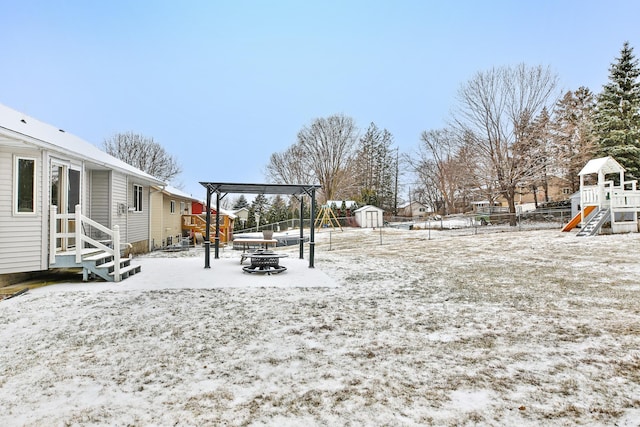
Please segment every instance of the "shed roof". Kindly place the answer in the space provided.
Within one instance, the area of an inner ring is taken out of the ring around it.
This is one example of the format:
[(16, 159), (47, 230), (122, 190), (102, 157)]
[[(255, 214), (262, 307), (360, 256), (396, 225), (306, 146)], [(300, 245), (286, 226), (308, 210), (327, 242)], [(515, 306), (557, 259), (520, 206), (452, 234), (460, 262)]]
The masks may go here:
[(625, 170), (617, 161), (610, 156), (599, 158), (590, 160), (583, 168), (579, 173), (580, 176), (584, 175), (597, 173), (602, 172), (606, 175), (607, 174), (624, 172)]
[[(139, 177), (156, 184), (163, 184), (161, 180), (112, 156), (101, 150), (96, 146), (74, 135), (56, 127), (45, 123), (4, 105), (0, 104), (0, 134), (4, 128), (7, 136), (41, 148), (46, 148), (79, 158), (84, 159), (100, 167), (118, 170)], [(0, 140), (4, 139), (0, 135)]]
[(378, 207), (371, 205), (366, 205), (354, 211), (354, 213), (371, 210), (385, 211), (384, 210)]

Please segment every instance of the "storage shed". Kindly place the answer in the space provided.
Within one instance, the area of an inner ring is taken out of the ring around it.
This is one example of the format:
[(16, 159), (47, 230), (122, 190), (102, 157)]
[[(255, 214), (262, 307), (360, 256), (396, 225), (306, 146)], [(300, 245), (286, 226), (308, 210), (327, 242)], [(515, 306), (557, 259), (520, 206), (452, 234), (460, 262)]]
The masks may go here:
[(367, 228), (382, 227), (384, 223), (384, 219), (383, 216), (384, 210), (375, 206), (370, 205), (366, 205), (354, 211), (356, 222), (359, 226), (363, 228)]

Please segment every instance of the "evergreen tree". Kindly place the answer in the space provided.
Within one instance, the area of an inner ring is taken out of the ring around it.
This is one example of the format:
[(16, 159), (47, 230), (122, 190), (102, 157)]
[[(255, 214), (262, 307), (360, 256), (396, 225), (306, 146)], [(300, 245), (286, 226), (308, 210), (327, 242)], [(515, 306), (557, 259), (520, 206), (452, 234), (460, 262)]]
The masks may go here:
[(392, 211), (395, 198), (395, 176), (397, 172), (395, 151), (390, 147), (393, 143), (393, 137), (390, 132), (385, 129), (381, 130), (372, 122), (365, 134), (360, 138), (356, 154), (354, 166), (354, 175), (359, 201), (365, 204), (370, 204)]
[(248, 208), (250, 205), (246, 199), (244, 195), (240, 195), (234, 202), (232, 210), (237, 210), (243, 208)]
[(628, 178), (640, 178), (640, 84), (638, 80), (640, 69), (633, 53), (633, 48), (625, 41), (620, 56), (610, 67), (609, 81), (598, 96), (595, 118), (595, 129), (598, 140), (599, 155), (611, 156), (617, 160), (627, 171)]
[(554, 159), (554, 173), (565, 179), (573, 193), (579, 190), (580, 180), (578, 175), (583, 166), (595, 156), (595, 139), (593, 131), (593, 118), (595, 107), (595, 96), (587, 87), (580, 87), (574, 92), (568, 91), (555, 105), (551, 127), (552, 136), (551, 153)]
[[(268, 200), (264, 194), (258, 194), (254, 199), (250, 207), (249, 206), (248, 226), (260, 226), (266, 223), (269, 206)], [(256, 223), (256, 215), (260, 215), (259, 224)]]
[(288, 210), (287, 205), (285, 201), (281, 195), (277, 195), (272, 198), (270, 206), (267, 213), (267, 223), (276, 223), (287, 220), (288, 214)]

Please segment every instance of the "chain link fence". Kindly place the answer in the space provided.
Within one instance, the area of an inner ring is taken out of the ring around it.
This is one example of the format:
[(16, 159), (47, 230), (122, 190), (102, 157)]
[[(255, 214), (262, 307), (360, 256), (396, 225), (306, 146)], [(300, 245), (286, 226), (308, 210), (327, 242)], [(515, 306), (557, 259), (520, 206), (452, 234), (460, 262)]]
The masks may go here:
[(549, 209), (518, 213), (479, 213), (451, 215), (443, 217), (434, 217), (417, 220), (409, 220), (398, 218), (391, 218), (385, 224), (389, 227), (400, 228), (449, 231), (453, 234), (473, 234), (512, 231), (543, 229), (561, 229), (563, 225), (571, 219), (571, 208), (554, 208)]

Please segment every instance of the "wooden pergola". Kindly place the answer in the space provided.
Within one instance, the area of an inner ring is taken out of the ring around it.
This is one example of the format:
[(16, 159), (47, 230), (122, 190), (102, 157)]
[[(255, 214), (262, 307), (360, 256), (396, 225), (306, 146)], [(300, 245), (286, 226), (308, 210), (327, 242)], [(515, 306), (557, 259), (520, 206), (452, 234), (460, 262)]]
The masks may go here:
[(310, 229), (309, 268), (314, 268), (314, 249), (315, 245), (313, 219), (315, 216), (315, 200), (316, 190), (321, 186), (313, 184), (309, 185), (287, 184), (253, 184), (231, 183), (209, 182), (199, 182), (207, 189), (206, 228), (206, 235), (204, 240), (205, 250), (205, 264), (204, 268), (210, 268), (210, 240), (211, 218), (211, 200), (214, 193), (216, 194), (216, 206), (215, 237), (214, 241), (215, 259), (219, 259), (219, 246), (220, 238), (219, 234), (220, 216), (220, 200), (230, 193), (235, 194), (262, 194), (289, 195), (293, 196), (300, 201), (300, 236), (299, 243), (300, 259), (304, 259), (304, 237), (303, 216), (304, 206), (303, 195), (307, 195), (311, 198)]

